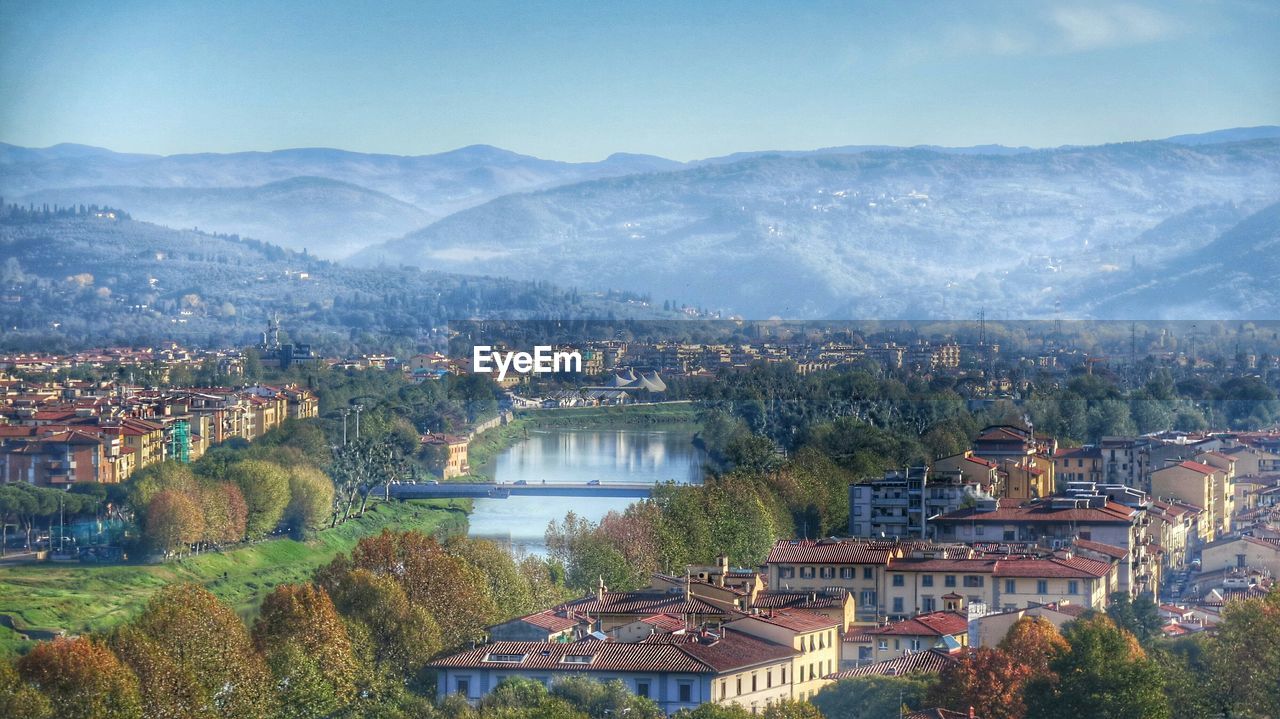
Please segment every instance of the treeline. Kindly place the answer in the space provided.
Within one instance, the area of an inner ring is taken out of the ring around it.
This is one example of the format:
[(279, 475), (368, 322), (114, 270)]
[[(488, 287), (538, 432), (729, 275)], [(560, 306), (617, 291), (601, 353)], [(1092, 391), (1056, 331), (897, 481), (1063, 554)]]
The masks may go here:
[(433, 676), (427, 665), (432, 658), (480, 639), (485, 626), (564, 601), (564, 592), (548, 564), (531, 556), (518, 562), (492, 542), (459, 538), (443, 543), (419, 533), (386, 533), (361, 540), (350, 555), (341, 555), (305, 583), (279, 585), (265, 598), (251, 629), (226, 605), (200, 585), (170, 585), (156, 593), (138, 617), (105, 634), (42, 642), (14, 664), (0, 665), (0, 716), (15, 718), (120, 719), (161, 716), (174, 717), (278, 718), (458, 716), (457, 709), (436, 708)]
[(1141, 608), (1125, 602), (1105, 614), (1091, 613), (1065, 625), (1061, 632), (1043, 618), (1023, 617), (996, 648), (976, 648), (936, 676), (872, 677), (839, 681), (818, 693), (811, 702), (830, 719), (871, 719), (890, 715), (904, 702), (912, 708), (941, 706), (962, 712), (969, 707), (982, 719), (1078, 719), (1083, 716), (1110, 719), (1208, 719), (1214, 717), (1257, 719), (1280, 716), (1280, 692), (1276, 691), (1280, 659), (1275, 643), (1280, 640), (1280, 590), (1265, 596), (1227, 604), (1216, 633), (1175, 640), (1160, 639), (1158, 614), (1153, 603)]

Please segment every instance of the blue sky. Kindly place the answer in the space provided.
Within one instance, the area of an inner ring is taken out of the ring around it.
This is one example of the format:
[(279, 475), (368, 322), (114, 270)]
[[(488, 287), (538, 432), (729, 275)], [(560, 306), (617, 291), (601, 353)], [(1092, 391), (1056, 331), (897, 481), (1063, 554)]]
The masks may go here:
[(756, 149), (802, 149), (845, 144), (1001, 144), (1047, 146), (1150, 138), (1228, 127), (1280, 123), (1280, 2), (1243, 0), (1193, 2), (734, 2), (369, 2), (13, 2), (0, 0), (0, 141), (33, 147), (73, 141), (139, 153), (219, 152), (319, 146), (401, 154), (426, 154), (482, 142), (552, 159), (593, 160), (618, 151), (652, 153), (683, 160)]

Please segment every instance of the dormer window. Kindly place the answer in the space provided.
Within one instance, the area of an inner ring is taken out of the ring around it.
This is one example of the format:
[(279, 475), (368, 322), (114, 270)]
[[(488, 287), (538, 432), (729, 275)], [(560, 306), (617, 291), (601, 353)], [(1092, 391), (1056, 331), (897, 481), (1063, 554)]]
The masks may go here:
[(497, 663), (522, 663), (526, 658), (527, 654), (503, 653), (491, 653), (486, 656), (485, 661)]
[(560, 662), (567, 664), (590, 664), (595, 656), (593, 655), (565, 655)]

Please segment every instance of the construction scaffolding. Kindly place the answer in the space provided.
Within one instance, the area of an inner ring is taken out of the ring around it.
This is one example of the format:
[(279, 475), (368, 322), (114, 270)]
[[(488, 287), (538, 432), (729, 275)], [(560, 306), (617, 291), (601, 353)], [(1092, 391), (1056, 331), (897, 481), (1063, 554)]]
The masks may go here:
[(190, 463), (190, 440), (189, 423), (185, 420), (177, 420), (173, 425), (170, 435), (169, 458), (184, 463)]

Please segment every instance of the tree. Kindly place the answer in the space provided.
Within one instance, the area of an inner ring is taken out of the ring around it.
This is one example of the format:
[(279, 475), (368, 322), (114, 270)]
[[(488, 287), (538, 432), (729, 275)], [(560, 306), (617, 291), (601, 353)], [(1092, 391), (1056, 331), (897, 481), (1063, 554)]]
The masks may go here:
[(198, 503), (204, 519), (204, 532), (201, 541), (216, 546), (231, 544), (243, 540), (245, 535), (248, 509), (242, 494), (238, 486), (229, 482), (220, 482), (206, 481), (201, 485), (197, 494)]
[(1274, 589), (1264, 597), (1231, 602), (1224, 608), (1222, 621), (1218, 626), (1218, 636), (1209, 645), (1206, 658), (1210, 676), (1210, 687), (1220, 707), (1231, 716), (1280, 717), (1280, 692), (1276, 692), (1276, 678), (1280, 676), (1280, 590)]
[[(350, 701), (355, 691), (357, 668), (349, 636), (329, 595), (314, 583), (279, 585), (264, 599), (253, 630), (254, 643), (259, 651), (270, 657), (273, 653), (282, 652), (291, 657), (298, 655), (306, 657), (326, 685), (323, 692), (340, 705)], [(294, 662), (277, 662), (277, 666), (290, 667)]]
[(204, 528), (204, 519), (199, 507), (185, 495), (173, 490), (164, 490), (154, 495), (147, 506), (145, 531), (148, 542), (154, 547), (167, 555), (187, 550), (203, 536)]
[(191, 667), (183, 665), (167, 653), (147, 635), (132, 625), (125, 625), (112, 634), (110, 644), (123, 663), (127, 664), (138, 678), (144, 717), (171, 717), (177, 719), (204, 717), (205, 698)]
[(258, 460), (244, 460), (228, 467), (228, 478), (238, 486), (244, 498), (247, 508), (246, 533), (251, 537), (259, 537), (272, 532), (276, 529), (290, 500), (289, 477), (284, 469), (272, 463)]
[(1110, 598), (1111, 602), (1106, 609), (1107, 615), (1111, 617), (1118, 627), (1133, 634), (1144, 645), (1152, 638), (1161, 636), (1160, 631), (1163, 623), (1159, 614), (1159, 608), (1149, 595), (1144, 595), (1134, 599), (1126, 592), (1114, 592)]
[(1025, 616), (1014, 623), (997, 647), (1007, 654), (1014, 663), (1029, 668), (1031, 677), (1044, 677), (1051, 674), (1050, 664), (1055, 658), (1069, 650), (1070, 646), (1053, 623), (1043, 617)]
[(1056, 674), (1057, 682), (1041, 677), (1028, 682), (1025, 695), (1029, 716), (1047, 719), (1078, 719), (1084, 715), (1104, 719), (1165, 719), (1170, 714), (1163, 692), (1163, 677), (1159, 668), (1147, 656), (1133, 635), (1121, 629), (1106, 614), (1079, 619), (1068, 625), (1064, 634), (1071, 650), (1050, 661), (1050, 669)]
[(55, 715), (61, 719), (141, 719), (142, 711), (137, 679), (106, 645), (90, 638), (80, 637), (73, 639), (60, 638), (39, 644), (28, 654), (18, 661), (17, 668), (20, 676), (38, 689), (49, 700)]
[(289, 469), (289, 486), (290, 500), (285, 510), (284, 517), (291, 530), (298, 534), (321, 528), (333, 512), (334, 500), (334, 486), (332, 480), (318, 469), (305, 465), (295, 465)]
[(1032, 668), (1019, 663), (1000, 649), (980, 648), (972, 651), (942, 671), (938, 682), (929, 691), (928, 704), (945, 707), (973, 707), (976, 714), (984, 719), (1021, 719), (1027, 714), (1022, 694), (1024, 683), (1031, 676)]
[(52, 703), (41, 692), (21, 678), (12, 663), (8, 661), (0, 661), (0, 716), (16, 719), (51, 719), (53, 711)]
[(263, 658), (254, 648), (247, 629), (236, 613), (201, 586), (193, 584), (178, 584), (164, 587), (155, 594), (133, 625), (154, 644), (154, 649), (168, 657), (177, 671), (185, 672), (197, 680), (200, 706), (212, 707), (214, 716), (239, 719), (252, 719), (270, 717), (276, 706), (271, 690), (271, 676)]
[(394, 577), (378, 575), (367, 570), (354, 568), (346, 558), (340, 557), (319, 572), (316, 581), (331, 597), (337, 611), (353, 623), (362, 627), (367, 634), (372, 662), (387, 672), (412, 683), (434, 655), (443, 648), (440, 628), (424, 607), (412, 605), (403, 589)]
[(786, 699), (768, 704), (763, 713), (764, 719), (824, 719), (823, 714), (810, 702)]
[(915, 707), (922, 706), (929, 683), (927, 679), (917, 676), (890, 677), (886, 676), (873, 676), (840, 680), (821, 689), (810, 701), (827, 719), (879, 719), (896, 716), (903, 705)]
[(646, 698), (635, 696), (620, 680), (612, 680), (603, 683), (580, 676), (574, 676), (557, 681), (552, 688), (551, 693), (586, 713), (593, 719), (604, 719), (624, 716), (639, 719), (657, 719), (663, 715), (654, 702)]

